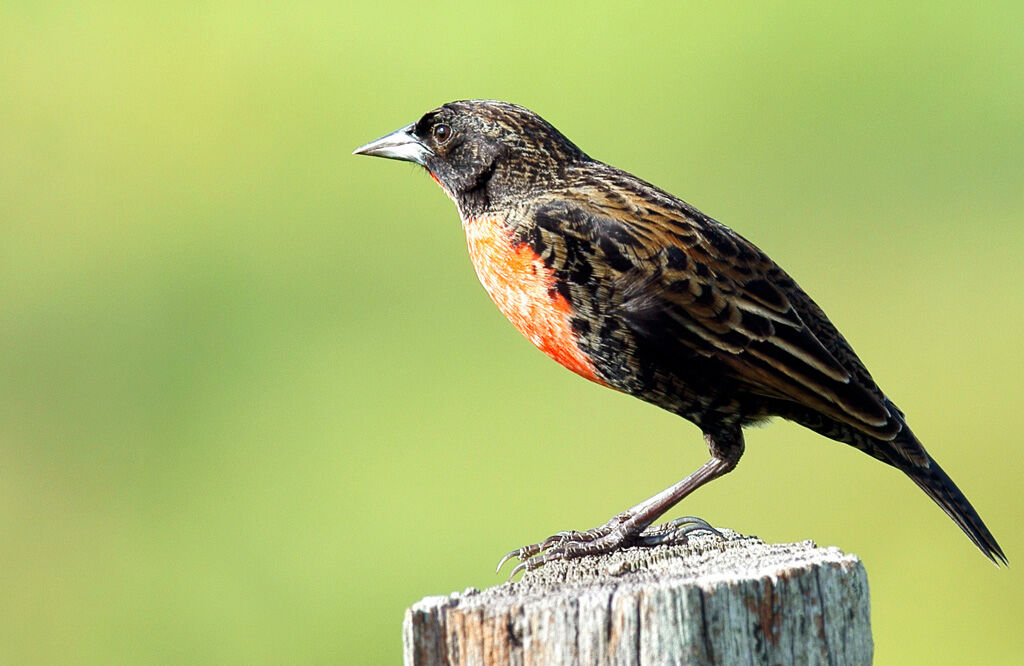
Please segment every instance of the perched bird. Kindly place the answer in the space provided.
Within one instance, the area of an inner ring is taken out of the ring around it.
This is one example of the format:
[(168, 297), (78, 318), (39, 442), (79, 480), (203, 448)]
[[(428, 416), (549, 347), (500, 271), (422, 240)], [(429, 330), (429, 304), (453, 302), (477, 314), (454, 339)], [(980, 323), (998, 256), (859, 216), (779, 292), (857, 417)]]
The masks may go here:
[(1006, 563), (1006, 556), (971, 504), (915, 437), (901, 412), (876, 384), (857, 355), (821, 309), (771, 258), (742, 236), (674, 196), (622, 170), (592, 159), (542, 118), (524, 107), (497, 101), (454, 101), (353, 152), (421, 164), (457, 205), (474, 268), (487, 293), (515, 327), (545, 354), (584, 378), (645, 400), (691, 421), (701, 429), (712, 458), (686, 478), (591, 530), (563, 532), (507, 554), (523, 561), (513, 570), (533, 569), (551, 561), (607, 552), (627, 546), (681, 539), (690, 531), (713, 528), (700, 519), (687, 517), (657, 529), (652, 522), (697, 488), (735, 468), (744, 450), (743, 428), (777, 415), (856, 448), (906, 474), (945, 511), (989, 559)]

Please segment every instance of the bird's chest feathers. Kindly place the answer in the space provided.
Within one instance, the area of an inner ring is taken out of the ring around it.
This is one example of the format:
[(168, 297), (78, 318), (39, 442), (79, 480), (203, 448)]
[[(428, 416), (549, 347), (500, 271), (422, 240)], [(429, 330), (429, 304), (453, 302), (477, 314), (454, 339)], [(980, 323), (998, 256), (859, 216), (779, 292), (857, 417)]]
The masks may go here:
[(513, 325), (544, 353), (567, 368), (590, 380), (603, 383), (596, 375), (593, 364), (580, 350), (570, 322), (571, 304), (556, 288), (556, 278), (554, 273), (527, 243), (516, 241), (511, 230), (493, 217), (465, 218), (463, 225), (466, 232), (470, 257), (480, 281), (501, 312), (511, 321)]

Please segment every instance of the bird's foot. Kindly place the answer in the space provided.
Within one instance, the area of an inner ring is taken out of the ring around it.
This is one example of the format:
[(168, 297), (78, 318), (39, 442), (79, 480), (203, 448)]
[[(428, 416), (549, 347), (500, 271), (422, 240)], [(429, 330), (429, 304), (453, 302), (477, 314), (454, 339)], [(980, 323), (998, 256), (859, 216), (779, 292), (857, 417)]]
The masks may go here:
[(559, 532), (541, 542), (521, 547), (506, 554), (498, 564), (498, 571), (508, 561), (514, 558), (521, 561), (510, 573), (510, 580), (521, 571), (532, 571), (552, 561), (572, 559), (585, 556), (602, 554), (634, 545), (645, 546), (685, 543), (689, 534), (698, 531), (708, 531), (724, 539), (721, 533), (704, 520), (691, 516), (682, 517), (654, 527), (642, 525), (633, 514), (626, 512), (615, 516), (605, 524), (584, 532), (572, 531)]

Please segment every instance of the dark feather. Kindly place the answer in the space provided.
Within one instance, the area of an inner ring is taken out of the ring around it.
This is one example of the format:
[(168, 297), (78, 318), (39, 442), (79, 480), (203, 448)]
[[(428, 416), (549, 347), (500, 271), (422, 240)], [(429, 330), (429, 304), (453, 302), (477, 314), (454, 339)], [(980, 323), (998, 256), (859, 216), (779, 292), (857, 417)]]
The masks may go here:
[(806, 403), (872, 436), (889, 441), (900, 429), (899, 420), (886, 408), (886, 399), (852, 349), (808, 296), (776, 264), (743, 237), (673, 197), (619, 171), (616, 178), (593, 178), (593, 171), (579, 174), (573, 187), (546, 195), (532, 217), (551, 232), (548, 242), (558, 245), (565, 238), (577, 238), (592, 248), (590, 279), (609, 280), (618, 296), (616, 311), (638, 335), (637, 345), (652, 344), (662, 351), (674, 349), (684, 359), (696, 353), (715, 359), (723, 372), (751, 393)]

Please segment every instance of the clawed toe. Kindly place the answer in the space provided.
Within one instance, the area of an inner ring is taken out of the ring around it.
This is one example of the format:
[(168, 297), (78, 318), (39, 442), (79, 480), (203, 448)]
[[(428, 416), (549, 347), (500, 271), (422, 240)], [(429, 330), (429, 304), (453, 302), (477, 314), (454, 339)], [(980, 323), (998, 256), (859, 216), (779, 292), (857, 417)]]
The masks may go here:
[[(505, 563), (512, 559), (518, 559), (522, 562), (526, 562), (543, 552), (548, 551), (565, 542), (580, 540), (586, 540), (585, 534), (575, 531), (563, 531), (549, 537), (543, 541), (538, 543), (527, 545), (511, 551), (501, 558), (495, 572), (500, 570)], [(518, 566), (513, 571), (513, 576), (519, 568)]]
[(689, 534), (700, 531), (710, 532), (721, 539), (725, 538), (718, 530), (702, 519), (694, 516), (685, 516), (646, 530), (637, 537), (637, 543), (647, 546), (686, 543)]
[(569, 559), (589, 554), (596, 554), (615, 550), (628, 536), (628, 532), (623, 531), (619, 534), (610, 537), (628, 518), (628, 514), (619, 514), (602, 526), (583, 532), (573, 530), (560, 532), (538, 543), (527, 545), (508, 553), (500, 560), (496, 571), (500, 571), (501, 567), (511, 559), (519, 559), (520, 563), (512, 571), (509, 577), (510, 581), (520, 571), (536, 569), (551, 561)]
[(535, 570), (550, 562), (561, 560), (567, 560), (589, 555), (593, 555), (611, 551), (617, 547), (618, 542), (601, 543), (609, 537), (593, 537), (587, 533), (576, 533), (582, 536), (588, 536), (588, 539), (566, 540), (555, 546), (522, 560), (510, 573), (509, 580), (513, 579), (519, 572)]

